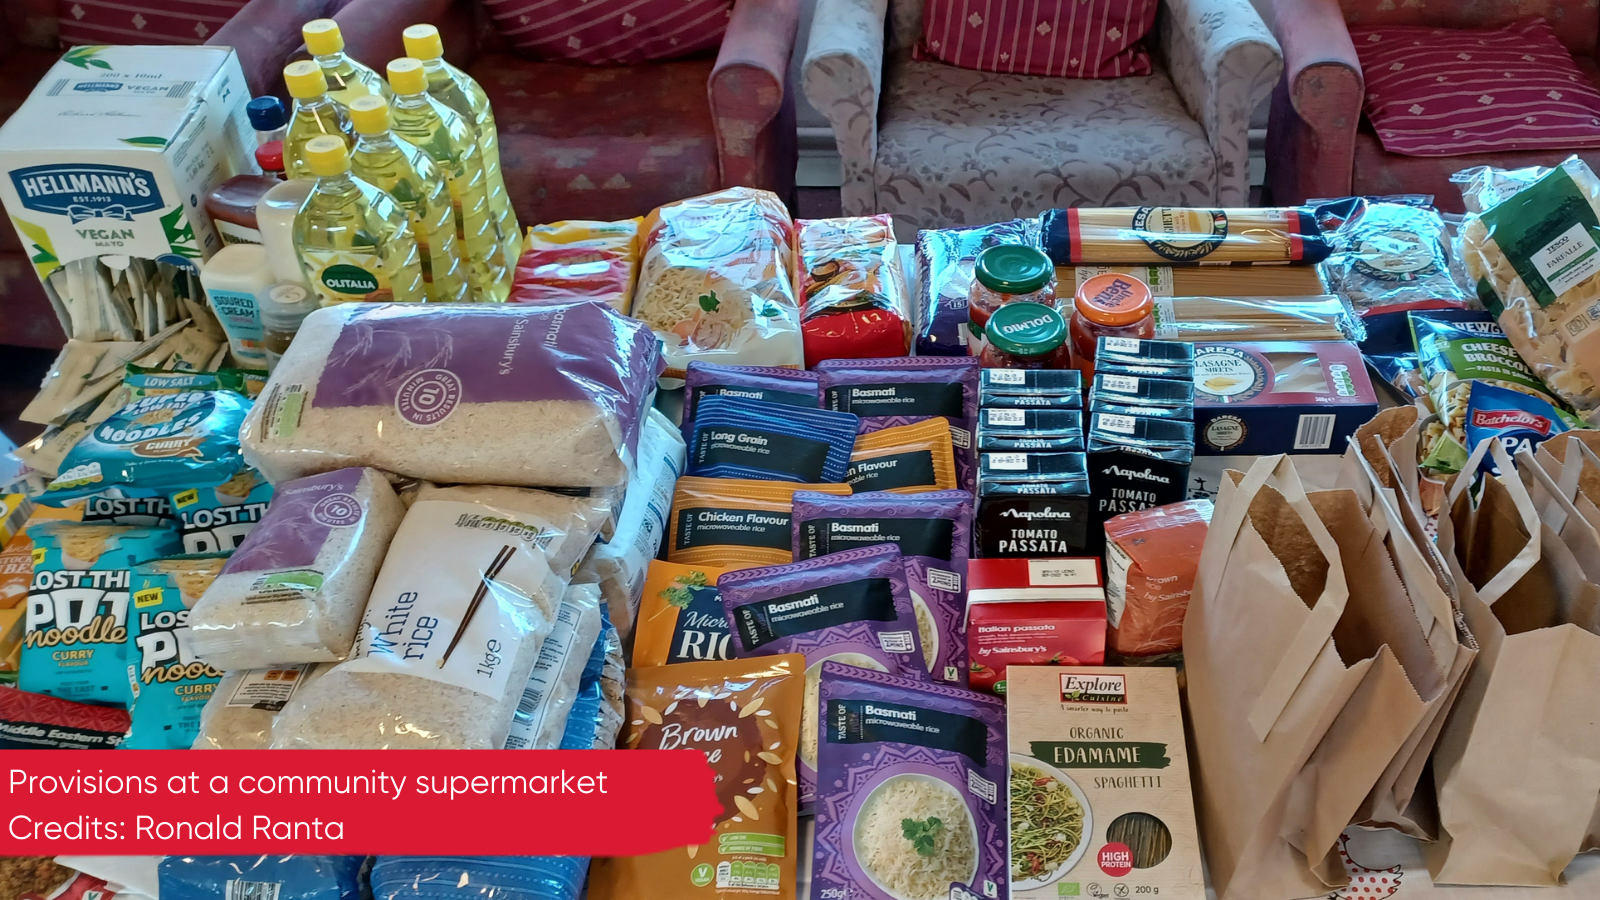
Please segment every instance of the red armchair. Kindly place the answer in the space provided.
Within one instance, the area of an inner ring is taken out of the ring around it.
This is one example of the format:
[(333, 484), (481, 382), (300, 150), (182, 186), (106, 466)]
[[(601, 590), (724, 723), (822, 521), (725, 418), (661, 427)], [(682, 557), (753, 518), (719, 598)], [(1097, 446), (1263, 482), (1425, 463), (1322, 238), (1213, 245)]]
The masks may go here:
[[(1478, 164), (1507, 168), (1553, 164), (1572, 154), (1566, 151), (1522, 151), (1447, 157), (1416, 157), (1387, 153), (1362, 112), (1365, 89), (1360, 65), (1346, 25), (1418, 25), (1463, 29), (1500, 27), (1521, 18), (1541, 16), (1548, 20), (1583, 72), (1600, 85), (1600, 67), (1596, 63), (1597, 40), (1600, 36), (1600, 10), (1592, 0), (1499, 0), (1493, 3), (1470, 3), (1459, 0), (1396, 3), (1391, 0), (1270, 0), (1269, 24), (1283, 49), (1284, 75), (1274, 93), (1266, 143), (1267, 189), (1271, 203), (1298, 203), (1310, 198), (1358, 194), (1433, 193), (1441, 209), (1462, 211), (1459, 190), (1448, 181), (1452, 173)], [(1575, 151), (1593, 166), (1600, 162), (1600, 150)]]
[(761, 187), (792, 201), (796, 158), (793, 92), (786, 79), (798, 22), (798, 0), (737, 0), (718, 55), (627, 67), (599, 67), (534, 61), (515, 54), (499, 37), (474, 0), (352, 0), (336, 14), (352, 55), (381, 72), (388, 59), (404, 55), (400, 33), (405, 25), (426, 21), (442, 28), (447, 58), (481, 82), (496, 112), (505, 182), (521, 222), (531, 224), (571, 218), (614, 219), (638, 216), (663, 203), (732, 186)]

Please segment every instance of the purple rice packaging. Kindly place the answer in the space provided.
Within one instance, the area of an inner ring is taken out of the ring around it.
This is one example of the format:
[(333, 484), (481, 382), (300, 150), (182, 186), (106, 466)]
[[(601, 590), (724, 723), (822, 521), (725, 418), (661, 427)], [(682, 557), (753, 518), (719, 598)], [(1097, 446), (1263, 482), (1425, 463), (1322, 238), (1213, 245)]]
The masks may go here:
[(687, 368), (682, 421), (685, 433), (692, 430), (695, 410), (700, 400), (712, 396), (722, 396), (809, 408), (820, 407), (819, 377), (816, 372), (781, 367), (737, 366), (708, 363), (696, 360), (690, 362)]
[(943, 415), (950, 423), (959, 485), (966, 490), (975, 490), (975, 467), (973, 436), (977, 418), (980, 363), (975, 357), (903, 357), (897, 358), (822, 361), (815, 367), (820, 377), (822, 407), (826, 409), (852, 413), (860, 417), (860, 432), (866, 434)]

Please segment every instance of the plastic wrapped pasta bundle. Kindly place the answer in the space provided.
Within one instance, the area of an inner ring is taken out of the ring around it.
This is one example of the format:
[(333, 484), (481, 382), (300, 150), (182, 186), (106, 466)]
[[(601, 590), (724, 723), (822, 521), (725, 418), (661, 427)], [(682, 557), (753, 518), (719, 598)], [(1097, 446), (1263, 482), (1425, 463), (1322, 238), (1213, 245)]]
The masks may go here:
[(808, 220), (797, 223), (803, 297), (801, 315), (806, 362), (809, 368), (824, 359), (904, 356), (908, 351), (911, 332), (910, 311), (890, 215)]
[(598, 300), (626, 315), (630, 310), (640, 255), (639, 239), (642, 217), (614, 222), (564, 221), (528, 228), (526, 247), (516, 265), (509, 302), (535, 304)]
[(1312, 210), (1298, 207), (1222, 209), (1167, 207), (1075, 208), (1047, 210), (1041, 217), (1044, 249), (1058, 266), (1090, 264), (1125, 265), (1139, 263), (1162, 265), (1278, 264), (1309, 265), (1325, 260), (1333, 246), (1323, 233)]
[(1450, 237), (1445, 221), (1430, 204), (1375, 201), (1355, 198), (1353, 214), (1346, 218), (1332, 235), (1338, 249), (1325, 264), (1335, 288), (1361, 310), (1432, 300), (1453, 300), (1465, 303), (1470, 297), (1451, 276)]
[(1514, 193), (1509, 192), (1522, 179), (1481, 177), (1467, 184), (1468, 205), (1483, 208), (1483, 213), (1469, 216), (1462, 225), (1463, 254), (1468, 274), (1513, 346), (1540, 381), (1592, 423), (1600, 421), (1600, 245), (1600, 182), (1586, 164), (1574, 156)]
[(1347, 300), (1335, 295), (1295, 297), (1155, 297), (1156, 338), (1162, 340), (1185, 341), (1215, 340), (1359, 341), (1366, 335), (1360, 319)]
[(646, 242), (632, 314), (653, 329), (663, 343), (667, 378), (681, 379), (690, 360), (739, 365), (800, 367), (804, 361), (797, 295), (792, 276), (794, 225), (780, 199), (768, 191), (738, 187), (665, 205), (650, 213), (645, 225)]
[(274, 723), (273, 748), (363, 749), (498, 749), (503, 747), (524, 688), (551, 631), (571, 572), (589, 547), (608, 511), (606, 502), (533, 490), (486, 486), (436, 487), (422, 486), (396, 534), (375, 585), (351, 656), (296, 695)]

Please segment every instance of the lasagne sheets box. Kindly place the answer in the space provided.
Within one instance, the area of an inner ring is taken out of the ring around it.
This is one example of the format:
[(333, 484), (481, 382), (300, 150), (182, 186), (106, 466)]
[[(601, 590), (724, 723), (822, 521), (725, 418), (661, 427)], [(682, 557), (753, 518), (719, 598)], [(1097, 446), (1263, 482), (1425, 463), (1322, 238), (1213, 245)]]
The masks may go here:
[(1358, 348), (1354, 343), (1336, 342), (1196, 342), (1194, 349), (1196, 455), (1262, 456), (1283, 453), (1313, 453), (1342, 454), (1354, 430), (1377, 414), (1377, 399)]

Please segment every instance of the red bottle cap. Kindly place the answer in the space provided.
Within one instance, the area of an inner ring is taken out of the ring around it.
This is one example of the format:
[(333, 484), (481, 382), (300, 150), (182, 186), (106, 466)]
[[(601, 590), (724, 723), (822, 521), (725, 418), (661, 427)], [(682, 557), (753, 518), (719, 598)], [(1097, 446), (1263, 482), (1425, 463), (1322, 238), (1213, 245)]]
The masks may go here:
[(255, 158), (264, 173), (281, 175), (285, 170), (282, 140), (274, 140), (261, 145), (255, 150)]

